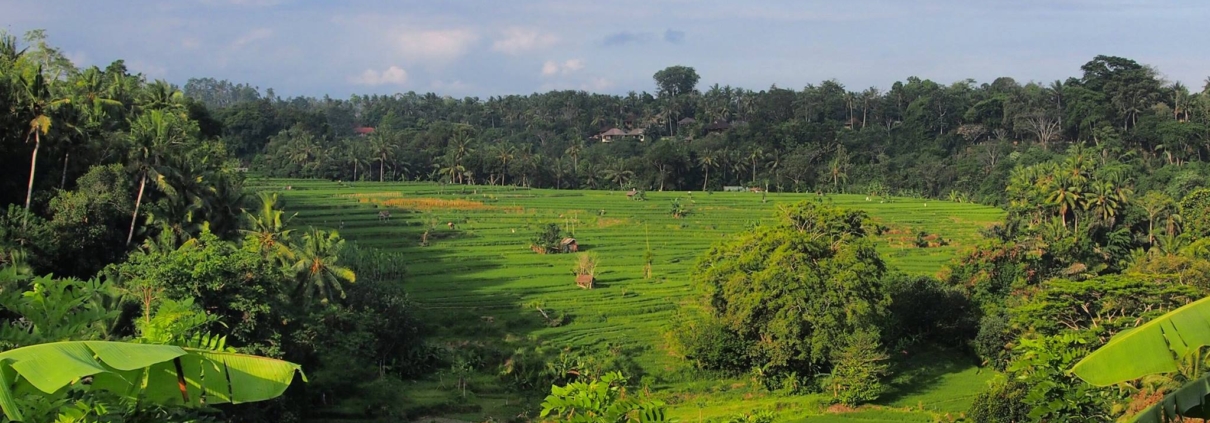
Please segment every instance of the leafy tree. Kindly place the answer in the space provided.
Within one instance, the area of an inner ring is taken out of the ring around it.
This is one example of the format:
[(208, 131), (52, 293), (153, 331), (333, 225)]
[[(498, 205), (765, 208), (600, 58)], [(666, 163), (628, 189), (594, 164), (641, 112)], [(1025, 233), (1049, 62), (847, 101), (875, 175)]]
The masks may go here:
[(829, 369), (833, 355), (849, 334), (862, 330), (875, 331), (890, 301), (880, 280), (885, 275), (885, 266), (863, 228), (864, 213), (842, 210), (808, 202), (782, 208), (779, 224), (759, 227), (740, 234), (729, 241), (714, 246), (700, 258), (691, 277), (695, 286), (703, 292), (712, 317), (744, 343), (746, 361), (769, 372), (794, 371), (810, 375)]
[(692, 67), (680, 66), (671, 66), (655, 73), (653, 77), (656, 83), (658, 90), (660, 96), (676, 97), (693, 92), (700, 78), (696, 72)]
[(1180, 202), (1180, 212), (1184, 219), (1184, 225), (1186, 232), (1196, 237), (1205, 237), (1210, 236), (1210, 188), (1202, 188), (1193, 191), (1182, 198)]

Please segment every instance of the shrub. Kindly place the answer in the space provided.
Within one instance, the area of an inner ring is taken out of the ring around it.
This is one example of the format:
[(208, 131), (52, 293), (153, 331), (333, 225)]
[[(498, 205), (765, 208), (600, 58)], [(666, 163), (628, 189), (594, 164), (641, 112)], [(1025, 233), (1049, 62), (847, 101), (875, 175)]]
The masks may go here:
[(887, 373), (889, 367), (886, 362), (889, 357), (882, 349), (877, 334), (867, 331), (860, 331), (850, 335), (841, 349), (834, 350), (832, 358), (833, 368), (831, 374), (827, 379), (827, 387), (832, 393), (834, 402), (852, 406), (877, 399), (885, 389), (881, 380)]
[[(978, 311), (963, 291), (949, 286), (931, 277), (919, 276), (894, 275), (886, 279), (886, 289), (892, 300), (890, 307), (890, 321), (884, 334), (885, 341), (909, 339), (941, 342), (960, 343), (974, 338), (978, 330)], [(907, 345), (899, 345), (897, 349)]]
[(1029, 415), (1030, 407), (1023, 401), (1028, 392), (1028, 387), (1018, 381), (999, 378), (992, 383), (987, 390), (976, 395), (967, 413), (969, 420), (973, 423), (1013, 423), (1030, 421)]
[(534, 249), (541, 254), (556, 253), (560, 251), (560, 243), (565, 238), (559, 224), (551, 223), (544, 226), (535, 236), (533, 240)]

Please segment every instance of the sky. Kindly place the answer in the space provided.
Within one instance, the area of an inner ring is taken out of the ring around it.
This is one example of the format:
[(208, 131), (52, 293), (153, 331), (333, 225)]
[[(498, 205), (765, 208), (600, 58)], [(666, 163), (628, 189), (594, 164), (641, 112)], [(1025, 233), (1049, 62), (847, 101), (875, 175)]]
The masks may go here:
[(1210, 73), (1210, 30), (1210, 2), (1203, 0), (878, 0), (827, 1), (803, 0), (427, 0), (174, 0), (170, 1), (0, 0), (0, 29), (19, 34), (31, 29), (46, 29), (50, 44), (60, 47), (77, 66), (104, 66), (119, 58), (149, 78), (184, 84), (190, 77), (212, 77), (274, 90), (279, 97), (430, 92), (458, 97), (521, 94), (567, 89), (614, 94), (655, 90), (652, 74), (671, 65), (693, 66), (701, 77), (699, 90), (715, 83), (759, 90), (774, 86), (797, 89), (833, 78), (852, 90), (883, 88), (912, 75), (946, 84), (970, 78), (982, 83), (1007, 75), (1019, 81), (1049, 81), (1080, 75), (1079, 67), (1099, 54), (1123, 56), (1157, 68), (1166, 79), (1201, 89)]

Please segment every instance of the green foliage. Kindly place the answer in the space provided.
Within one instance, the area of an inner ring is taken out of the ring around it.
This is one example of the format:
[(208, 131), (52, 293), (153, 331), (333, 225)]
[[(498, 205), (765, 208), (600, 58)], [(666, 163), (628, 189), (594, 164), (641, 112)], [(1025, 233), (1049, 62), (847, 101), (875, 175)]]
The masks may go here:
[(680, 198), (674, 198), (671, 203), (671, 213), (673, 217), (678, 218), (682, 218), (688, 215), (690, 212), (687, 206), (684, 205), (680, 200)]
[(294, 279), (294, 284), (290, 291), (295, 300), (307, 304), (316, 300), (323, 304), (343, 300), (346, 296), (344, 285), (356, 282), (356, 274), (340, 261), (340, 254), (345, 242), (336, 231), (324, 231), (312, 227), (300, 240), (299, 246), (291, 249), (288, 272)]
[(715, 319), (744, 343), (745, 355), (751, 364), (768, 372), (795, 371), (808, 375), (826, 367), (846, 335), (862, 330), (872, 330), (883, 317), (890, 301), (880, 281), (885, 272), (885, 266), (863, 228), (864, 213), (803, 202), (782, 209), (780, 224), (747, 231), (713, 247), (701, 257), (692, 275), (693, 282), (704, 294)]
[(77, 189), (70, 191), (59, 191), (50, 201), (49, 206), (52, 217), (48, 223), (48, 230), (53, 233), (56, 246), (53, 259), (57, 272), (76, 277), (89, 277), (110, 263), (116, 262), (125, 255), (125, 250), (115, 247), (123, 243), (125, 234), (120, 228), (127, 223), (133, 207), (131, 196), (132, 187), (124, 167), (120, 163), (104, 166), (95, 166), (77, 180)]
[(241, 247), (221, 240), (206, 231), (195, 241), (172, 251), (133, 254), (126, 262), (108, 267), (105, 272), (109, 279), (138, 299), (145, 315), (149, 314), (161, 299), (180, 301), (192, 299), (196, 305), (216, 316), (218, 320), (208, 331), (227, 333), (235, 346), (270, 355), (281, 354), (280, 341), (284, 329), (281, 323), (288, 316), (287, 295), (292, 284), (285, 276), (277, 264), (265, 259), (256, 245), (248, 244)]
[(1023, 401), (1029, 392), (1029, 386), (1015, 380), (1007, 380), (999, 377), (985, 390), (977, 394), (967, 414), (968, 419), (973, 423), (1013, 423), (1029, 421), (1030, 406)]
[(0, 352), (0, 403), (6, 416), (12, 420), (24, 420), (14, 392), (35, 392), (41, 395), (51, 395), (85, 377), (93, 377), (87, 390), (108, 392), (161, 404), (197, 407), (218, 404), (264, 401), (281, 395), (301, 369), (299, 365), (269, 358), (241, 354), (189, 349), (174, 346), (138, 344), (102, 341), (74, 341), (39, 344)]
[(866, 331), (860, 331), (848, 336), (843, 347), (833, 350), (831, 359), (833, 368), (826, 380), (826, 386), (832, 392), (833, 401), (850, 406), (875, 400), (886, 389), (880, 380), (888, 374), (889, 366), (886, 362), (889, 357), (883, 350), (877, 334)]
[(663, 402), (627, 395), (626, 386), (627, 378), (616, 372), (612, 372), (587, 382), (580, 381), (569, 383), (565, 386), (551, 386), (551, 392), (542, 403), (542, 410), (540, 415), (543, 419), (552, 418), (556, 421), (579, 423), (622, 423), (659, 422), (666, 421)]
[(1195, 237), (1206, 237), (1210, 236), (1210, 188), (1201, 188), (1193, 191), (1184, 196), (1180, 202), (1180, 213), (1183, 218), (1183, 224), (1185, 231)]
[(1014, 349), (1016, 358), (1008, 368), (1009, 376), (1029, 388), (1022, 402), (1030, 407), (1029, 416), (1032, 421), (1100, 422), (1113, 420), (1109, 406), (1111, 398), (1108, 392), (1089, 385), (1067, 370), (1089, 352), (1087, 339), (1071, 332), (1055, 336), (1023, 337)]
[[(1142, 325), (1113, 339), (1074, 365), (1070, 371), (1092, 385), (1107, 386), (1137, 379), (1148, 375), (1178, 372), (1183, 366), (1182, 361), (1195, 354), (1200, 357), (1201, 350), (1210, 344), (1210, 321), (1204, 317), (1210, 305), (1210, 298), (1203, 298), (1153, 319)], [(1180, 414), (1195, 404), (1182, 400)], [(1174, 406), (1171, 399), (1165, 399), (1165, 413)], [(1200, 371), (1192, 376), (1200, 377)]]
[(1142, 274), (1099, 277), (1083, 281), (1074, 281), (1059, 279), (1048, 281), (1041, 285), (1037, 291), (1021, 299), (1021, 304), (1010, 311), (1012, 327), (1017, 331), (1036, 333), (1047, 336), (1070, 332), (1087, 332), (1106, 338), (1138, 326), (1140, 322), (1148, 320), (1180, 307), (1201, 295), (1200, 291), (1188, 285), (1168, 284), (1161, 279)]
[(23, 347), (41, 343), (74, 340), (90, 340), (105, 339), (112, 336), (120, 314), (116, 307), (121, 296), (112, 285), (103, 280), (80, 281), (73, 279), (55, 279), (49, 276), (29, 278), (19, 274), (12, 268), (0, 268), (0, 307), (7, 315), (5, 320), (0, 323), (0, 347), (7, 349)]
[(941, 344), (957, 344), (951, 346), (960, 347), (961, 341), (973, 338), (977, 331), (979, 311), (962, 290), (948, 285), (931, 277), (915, 277), (896, 274), (884, 279), (888, 296), (892, 299), (888, 309), (890, 320), (883, 333), (883, 340), (898, 350), (905, 349), (915, 342), (931, 342)]
[(561, 242), (565, 237), (563, 232), (559, 225), (555, 223), (550, 223), (543, 226), (541, 230), (536, 234), (532, 241), (533, 245), (544, 254), (557, 253), (561, 251)]

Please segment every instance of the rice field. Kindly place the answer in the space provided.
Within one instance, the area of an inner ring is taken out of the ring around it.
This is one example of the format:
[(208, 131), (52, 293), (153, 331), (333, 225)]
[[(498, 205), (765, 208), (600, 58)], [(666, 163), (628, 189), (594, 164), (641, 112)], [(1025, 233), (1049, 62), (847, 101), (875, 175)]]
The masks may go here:
[[(653, 390), (670, 405), (671, 414), (682, 421), (697, 421), (759, 410), (774, 411), (786, 421), (854, 422), (933, 421), (956, 417), (991, 375), (952, 355), (922, 353), (908, 360), (921, 377), (905, 378), (880, 404), (853, 410), (828, 410), (819, 396), (783, 396), (753, 388), (747, 379), (704, 379), (686, 376), (692, 372), (663, 346), (668, 323), (695, 298), (687, 277), (698, 256), (713, 244), (745, 228), (775, 220), (776, 207), (804, 200), (829, 202), (841, 207), (865, 210), (884, 231), (877, 236), (878, 248), (891, 268), (905, 273), (931, 275), (977, 239), (979, 229), (1003, 220), (1003, 211), (987, 206), (907, 198), (870, 198), (863, 195), (829, 195), (774, 193), (647, 192), (645, 201), (631, 200), (623, 191), (534, 190), (506, 187), (456, 186), (427, 183), (345, 183), (311, 180), (257, 179), (249, 182), (253, 189), (279, 191), (289, 213), (299, 213), (293, 222), (334, 229), (353, 243), (407, 254), (409, 275), (403, 282), (423, 319), (435, 326), (439, 342), (504, 346), (534, 341), (557, 346), (610, 348), (630, 356), (654, 381)], [(521, 397), (499, 385), (493, 369), (485, 369), (471, 382), (471, 393), (465, 400), (441, 378), (415, 383), (403, 400), (421, 407), (456, 406), (442, 416), (477, 421), (492, 417), (501, 422), (524, 412), (535, 416), (538, 399)], [(600, 259), (594, 290), (578, 289), (572, 269), (577, 258), (572, 254), (535, 254), (529, 247), (540, 227), (554, 222), (577, 239), (580, 251), (594, 252)], [(570, 316), (567, 324), (549, 328), (540, 314), (525, 305), (540, 301), (546, 312)], [(674, 218), (669, 211), (675, 198), (691, 210), (684, 218)], [(652, 278), (644, 279), (644, 253), (653, 252)]]

